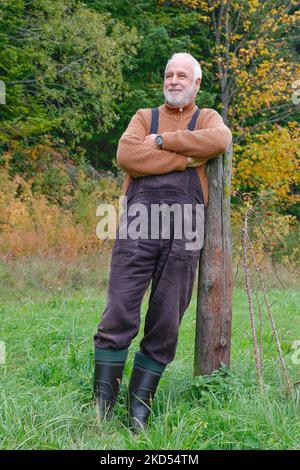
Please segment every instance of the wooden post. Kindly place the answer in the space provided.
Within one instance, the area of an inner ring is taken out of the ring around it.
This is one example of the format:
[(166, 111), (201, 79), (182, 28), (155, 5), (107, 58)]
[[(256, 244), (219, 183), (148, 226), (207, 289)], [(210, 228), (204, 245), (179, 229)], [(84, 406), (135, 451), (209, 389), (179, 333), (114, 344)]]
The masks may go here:
[(209, 375), (223, 363), (229, 367), (230, 361), (231, 325), (232, 303), (232, 274), (231, 251), (230, 208), (230, 194), (232, 159), (232, 142), (225, 154), (210, 160), (207, 164), (207, 169), (209, 185), (209, 202), (205, 216), (205, 238), (199, 264), (197, 311), (194, 368), (194, 375)]

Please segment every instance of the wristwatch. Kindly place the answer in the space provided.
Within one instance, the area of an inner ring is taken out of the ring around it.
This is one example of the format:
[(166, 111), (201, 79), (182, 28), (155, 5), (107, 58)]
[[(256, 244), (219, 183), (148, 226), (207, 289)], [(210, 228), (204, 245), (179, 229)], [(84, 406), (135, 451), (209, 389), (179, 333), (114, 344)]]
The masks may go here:
[(160, 134), (156, 136), (155, 140), (155, 144), (159, 146), (162, 150), (163, 141), (163, 137), (162, 134)]

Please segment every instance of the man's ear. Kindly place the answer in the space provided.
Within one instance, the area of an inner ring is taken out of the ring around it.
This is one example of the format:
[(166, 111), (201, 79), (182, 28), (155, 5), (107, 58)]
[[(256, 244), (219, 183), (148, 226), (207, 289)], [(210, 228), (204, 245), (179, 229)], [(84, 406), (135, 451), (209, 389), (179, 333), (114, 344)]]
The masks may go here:
[(198, 77), (195, 82), (195, 92), (196, 94), (199, 90), (201, 81), (200, 77)]

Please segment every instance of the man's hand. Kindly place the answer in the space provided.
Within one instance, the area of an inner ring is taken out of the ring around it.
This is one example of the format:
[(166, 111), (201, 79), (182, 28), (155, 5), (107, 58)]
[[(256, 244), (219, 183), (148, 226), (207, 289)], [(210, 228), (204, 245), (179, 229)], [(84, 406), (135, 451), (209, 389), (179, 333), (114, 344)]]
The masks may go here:
[(197, 167), (199, 166), (204, 163), (202, 162), (198, 159), (194, 159), (193, 157), (187, 157), (187, 162), (186, 166), (189, 167)]
[(158, 149), (159, 149), (158, 145), (155, 143), (155, 139), (157, 136), (157, 134), (149, 134), (151, 135), (147, 135), (144, 141), (144, 143), (153, 148)]

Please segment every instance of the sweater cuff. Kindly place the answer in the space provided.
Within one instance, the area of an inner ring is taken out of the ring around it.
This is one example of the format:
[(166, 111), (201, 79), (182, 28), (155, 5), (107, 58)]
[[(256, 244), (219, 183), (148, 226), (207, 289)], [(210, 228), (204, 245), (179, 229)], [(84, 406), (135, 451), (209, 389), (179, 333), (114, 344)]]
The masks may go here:
[(175, 151), (176, 153), (176, 150), (172, 141), (174, 141), (174, 132), (163, 132), (163, 140), (162, 149), (164, 150), (171, 151)]

